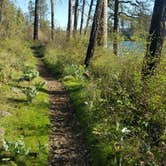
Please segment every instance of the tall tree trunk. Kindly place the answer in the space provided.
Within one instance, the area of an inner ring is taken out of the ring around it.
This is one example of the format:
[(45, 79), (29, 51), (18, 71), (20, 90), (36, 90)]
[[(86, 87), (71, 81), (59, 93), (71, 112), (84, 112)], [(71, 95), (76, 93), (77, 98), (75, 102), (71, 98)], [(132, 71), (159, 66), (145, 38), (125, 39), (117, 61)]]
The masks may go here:
[(103, 23), (103, 45), (106, 49), (107, 47), (107, 41), (108, 35), (107, 30), (108, 26), (107, 28), (108, 24), (107, 18), (108, 20), (107, 16), (108, 18), (108, 0), (104, 0), (104, 4), (103, 17), (104, 22)]
[(155, 0), (155, 4), (154, 6), (152, 19), (150, 28), (148, 41), (146, 54), (144, 58), (142, 72), (142, 79), (144, 80), (150, 76), (154, 75), (156, 67), (157, 67), (160, 62), (161, 57), (161, 53), (163, 45), (165, 34), (165, 30), (166, 12), (166, 0)]
[(39, 0), (35, 0), (35, 12), (34, 25), (34, 40), (38, 40), (38, 31), (39, 17)]
[(97, 34), (97, 45), (99, 46), (103, 46), (103, 35), (104, 29), (103, 31), (104, 26), (103, 28), (104, 23), (104, 19), (103, 21), (104, 15), (104, 0), (103, 2), (102, 7), (101, 20), (100, 18), (99, 22), (100, 20)]
[(2, 21), (3, 9), (4, 0), (0, 0), (0, 23)]
[(51, 38), (53, 41), (54, 37), (54, 0), (51, 0)]
[(81, 21), (80, 26), (80, 34), (82, 34), (82, 30), (84, 22), (84, 16), (85, 4), (86, 0), (83, 0), (82, 7)]
[(69, 40), (71, 36), (72, 24), (72, 0), (68, 0), (68, 19), (67, 32), (67, 37)]
[(77, 31), (78, 19), (78, 8), (79, 2), (78, 4), (79, 0), (75, 0), (74, 13), (74, 29), (73, 34), (75, 38), (75, 36)]
[(88, 30), (89, 23), (91, 16), (92, 9), (94, 1), (95, 0), (91, 0), (91, 1), (88, 14), (86, 25), (85, 30), (85, 35), (87, 32), (87, 28)]
[(97, 3), (95, 13), (94, 15), (92, 27), (90, 36), (89, 43), (86, 56), (84, 64), (87, 66), (85, 67), (88, 67), (90, 63), (90, 61), (93, 56), (95, 48), (96, 41), (97, 37), (97, 33), (101, 17), (102, 13), (103, 4), (103, 0), (98, 0)]
[(115, 0), (114, 13), (114, 28), (113, 26), (114, 34), (113, 49), (115, 55), (118, 55), (118, 36), (116, 35), (118, 35), (119, 21), (119, 0)]
[(102, 14), (99, 25), (97, 40), (97, 44), (100, 46), (102, 46), (106, 48), (107, 48), (107, 12), (108, 2), (107, 0), (103, 0)]

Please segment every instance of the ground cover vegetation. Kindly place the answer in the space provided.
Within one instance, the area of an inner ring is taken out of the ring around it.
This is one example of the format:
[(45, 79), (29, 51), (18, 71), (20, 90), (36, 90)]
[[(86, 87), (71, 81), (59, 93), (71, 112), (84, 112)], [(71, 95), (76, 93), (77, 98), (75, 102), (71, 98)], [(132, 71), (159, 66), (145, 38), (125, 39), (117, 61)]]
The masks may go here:
[(86, 51), (86, 40), (78, 38), (77, 44), (70, 42), (70, 44), (66, 43), (63, 45), (49, 45), (46, 50), (44, 61), (52, 71), (57, 75), (57, 74), (69, 91), (71, 99), (87, 138), (88, 144), (92, 152), (92, 156), (94, 157), (95, 165), (121, 165), (138, 165), (142, 163), (146, 165), (157, 165), (164, 164), (165, 160), (165, 109), (166, 81), (165, 74), (166, 58), (162, 59), (161, 65), (156, 72), (156, 75), (151, 78), (144, 84), (141, 79), (141, 70), (143, 58), (143, 53), (126, 50), (123, 56), (116, 57), (111, 50), (102, 49), (101, 47), (97, 48), (94, 57), (92, 64), (87, 70), (83, 64), (84, 55)]
[(3, 17), (0, 24), (0, 32), (1, 36), (0, 49), (0, 139), (0, 165), (33, 165), (46, 165), (48, 156), (48, 141), (49, 117), (48, 119), (49, 102), (48, 95), (44, 93), (44, 89), (46, 89), (45, 82), (43, 79), (39, 77), (39, 73), (37, 67), (37, 61), (33, 54), (32, 50), (30, 49), (31, 43), (26, 40), (26, 33), (23, 32), (29, 30), (26, 26), (25, 18), (21, 10), (16, 8), (11, 2), (5, 0), (3, 11)]
[[(166, 3), (164, 0), (146, 1), (138, 0), (134, 1), (104, 0), (89, 1), (69, 0), (67, 31), (59, 28), (55, 29), (54, 16), (54, 8), (55, 2), (51, 0), (51, 29), (49, 23), (46, 18), (48, 7), (45, 1), (36, 0), (35, 2), (29, 0), (29, 12), (26, 19), (23, 13), (19, 10), (9, 1), (5, 1), (5, 12), (1, 7), (0, 20), (0, 34), (2, 38), (0, 52), (0, 134), (2, 138), (0, 146), (0, 162), (4, 164), (29, 165), (33, 162), (36, 165), (47, 165), (48, 145), (48, 130), (49, 126), (48, 111), (49, 107), (48, 94), (44, 93), (46, 86), (44, 80), (38, 76), (37, 61), (30, 46), (38, 47), (37, 55), (42, 59), (47, 67), (54, 76), (59, 78), (68, 91), (70, 96), (72, 107), (77, 116), (86, 139), (87, 146), (91, 153), (93, 165), (116, 166), (140, 165), (143, 166), (160, 166), (165, 165), (166, 160), (166, 56), (164, 39), (165, 33)], [(89, 6), (86, 26), (84, 27), (85, 12)], [(80, 11), (81, 15), (80, 30), (78, 30), (79, 16)], [(130, 42), (128, 47), (123, 47), (124, 42)], [(73, 28), (72, 27), (72, 15), (74, 15)]]

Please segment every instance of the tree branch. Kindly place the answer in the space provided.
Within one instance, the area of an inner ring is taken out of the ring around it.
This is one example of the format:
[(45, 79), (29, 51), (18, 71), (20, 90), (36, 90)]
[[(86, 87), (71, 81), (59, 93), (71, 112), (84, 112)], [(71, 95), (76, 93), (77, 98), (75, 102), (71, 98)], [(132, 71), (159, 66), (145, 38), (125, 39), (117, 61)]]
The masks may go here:
[(128, 15), (128, 14), (123, 12), (119, 12), (119, 15), (125, 15), (127, 17), (135, 19), (139, 17), (137, 16)]
[(137, 0), (136, 3), (134, 3), (130, 1), (119, 1), (119, 3), (123, 4), (121, 3), (125, 4), (123, 3), (129, 4), (133, 6), (139, 7), (138, 2)]

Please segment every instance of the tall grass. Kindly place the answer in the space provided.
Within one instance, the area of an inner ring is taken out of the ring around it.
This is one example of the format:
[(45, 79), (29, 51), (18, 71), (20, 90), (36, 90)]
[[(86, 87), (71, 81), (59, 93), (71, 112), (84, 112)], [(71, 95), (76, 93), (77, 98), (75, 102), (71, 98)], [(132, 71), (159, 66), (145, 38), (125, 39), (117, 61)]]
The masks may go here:
[(123, 55), (118, 57), (114, 56), (111, 49), (97, 48), (90, 67), (86, 69), (82, 66), (86, 51), (87, 45), (87, 40), (77, 38), (75, 41), (71, 39), (70, 43), (64, 41), (63, 44), (58, 44), (47, 47), (46, 54), (44, 58), (47, 65), (51, 68), (53, 72), (58, 73), (64, 84), (68, 89), (70, 93), (71, 99), (75, 108), (81, 124), (85, 132), (88, 144), (91, 150), (95, 165), (161, 165), (166, 162), (166, 160), (164, 149), (166, 146), (166, 128), (165, 130), (166, 122), (165, 118), (166, 116), (166, 75), (166, 58), (164, 57), (156, 73), (156, 75), (143, 84), (141, 80), (141, 71), (144, 52), (125, 51)]

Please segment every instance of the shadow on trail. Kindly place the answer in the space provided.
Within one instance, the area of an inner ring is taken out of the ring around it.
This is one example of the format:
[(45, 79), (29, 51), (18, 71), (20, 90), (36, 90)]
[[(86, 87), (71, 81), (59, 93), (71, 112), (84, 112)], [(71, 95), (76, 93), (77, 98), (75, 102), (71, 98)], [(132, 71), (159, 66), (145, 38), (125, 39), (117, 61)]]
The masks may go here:
[(40, 92), (46, 93), (50, 95), (63, 95), (67, 92), (63, 91), (52, 91), (44, 89), (40, 89)]
[(31, 46), (31, 48), (33, 52), (36, 57), (40, 58), (44, 57), (45, 53), (46, 47), (45, 45), (34, 45), (36, 46)]

